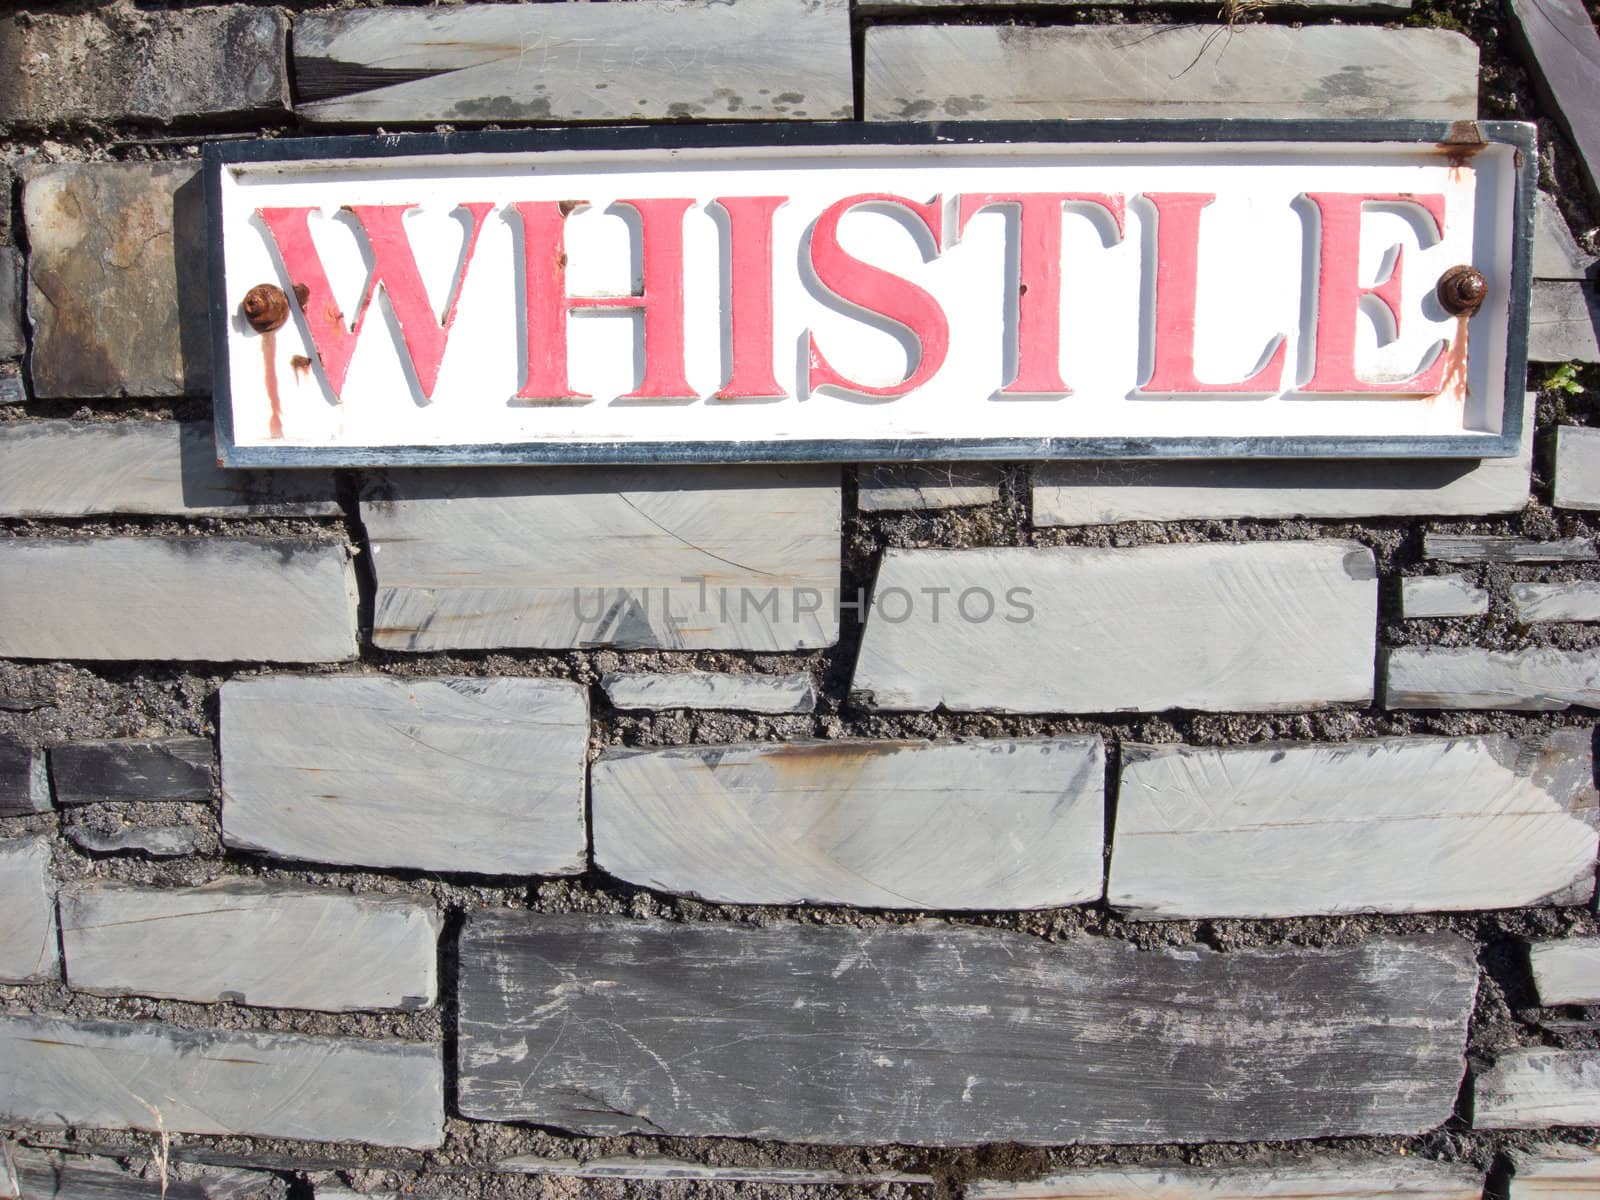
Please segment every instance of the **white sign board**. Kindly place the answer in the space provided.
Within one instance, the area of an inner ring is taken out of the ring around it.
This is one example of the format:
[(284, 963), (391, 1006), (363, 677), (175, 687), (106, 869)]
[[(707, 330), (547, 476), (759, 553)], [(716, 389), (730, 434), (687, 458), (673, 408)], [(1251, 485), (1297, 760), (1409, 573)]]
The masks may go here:
[[(1458, 127), (1270, 123), (1148, 126), (1070, 124), (601, 130), (210, 145), (207, 177), (221, 454), (230, 465), (1026, 458), (1113, 456), (1497, 456), (1515, 452), (1522, 399), (1533, 154), (1531, 126), (1500, 124)], [(1475, 271), (1466, 301), (1439, 283)]]

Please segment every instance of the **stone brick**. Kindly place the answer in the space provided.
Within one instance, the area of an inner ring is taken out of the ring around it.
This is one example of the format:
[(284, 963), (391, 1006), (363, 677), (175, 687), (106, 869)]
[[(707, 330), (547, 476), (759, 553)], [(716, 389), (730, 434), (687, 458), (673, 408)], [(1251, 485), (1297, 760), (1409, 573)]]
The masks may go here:
[(1001, 474), (997, 465), (981, 464), (896, 464), (863, 465), (859, 475), (858, 508), (864, 512), (941, 509), (989, 504), (999, 500)]
[(870, 120), (1149, 118), (1157, 110), (1162, 118), (1369, 118), (1450, 121), (1477, 117), (1478, 51), (1466, 36), (1438, 29), (1387, 30), (1374, 27), (1254, 25), (1231, 27), (1224, 36), (1216, 25), (1094, 26), (909, 25), (870, 26), (865, 41), (864, 115)]
[(851, 688), (858, 703), (875, 709), (1034, 712), (1120, 712), (1188, 708), (1218, 711), (1282, 710), (1370, 700), (1376, 623), (1377, 573), (1370, 551), (1352, 542), (1329, 541), (1167, 545), (1124, 549), (1038, 548), (885, 551)]
[[(1129, 1143), (1258, 1140), (1431, 1130), (1452, 1113), (1462, 1073), (1465, 1032), (1478, 981), (1472, 945), (1452, 936), (1373, 940), (1333, 949), (1135, 948), (1131, 943), (1090, 936), (1052, 942), (1004, 931), (935, 924), (871, 928), (664, 922), (481, 910), (469, 913), (460, 946), (459, 1111), (468, 1119), (535, 1123), (584, 1134), (745, 1137), (834, 1144)], [(574, 1030), (597, 1031), (605, 1053)]]
[(57, 518), (109, 513), (129, 513), (202, 517), (337, 516), (341, 511), (331, 473), (314, 470), (256, 471), (224, 469), (217, 466), (213, 432), (209, 424), (135, 421), (86, 424), (54, 420), (9, 422), (0, 426), (0, 516)]
[(107, 995), (138, 995), (204, 1002), (229, 1001), (246, 1005), (335, 1011), (424, 1008), (434, 1003), (437, 992), (436, 958), (440, 921), (434, 907), (405, 899), (357, 896), (335, 890), (226, 878), (195, 888), (147, 888), (112, 882), (75, 886), (61, 893), (60, 916), (67, 975), (74, 989)]
[(437, 1045), (229, 1030), (192, 1030), (160, 1023), (71, 1020), (39, 1016), (0, 1017), (0, 1120), (36, 1126), (154, 1130), (227, 1136), (239, 1135), (422, 1148), (438, 1147), (443, 1141), (443, 1068)]
[(139, 854), (152, 858), (170, 858), (184, 856), (196, 852), (196, 830), (190, 826), (130, 826), (108, 831), (81, 825), (74, 825), (63, 828), (63, 835), (79, 850), (92, 854)]
[(1532, 289), (1528, 352), (1529, 361), (1537, 363), (1600, 362), (1600, 299), (1589, 284), (1573, 281), (1536, 280)]
[(1564, 425), (1557, 428), (1553, 502), (1556, 507), (1580, 510), (1600, 510), (1600, 429)]
[(580, 873), (586, 869), (585, 762), (589, 733), (586, 692), (579, 684), (556, 680), (475, 678), (279, 677), (232, 680), (220, 688), (223, 841), (232, 847), (303, 861), (518, 876)]
[(57, 937), (55, 886), (52, 878), (50, 840), (45, 835), (0, 840), (0, 982), (25, 982), (60, 978), (60, 959)]
[[(130, 1171), (111, 1158), (19, 1148), (8, 1151), (17, 1171), (21, 1195), (30, 1200), (288, 1200), (288, 1184), (283, 1178), (263, 1172), (179, 1166), (167, 1176), (164, 1191), (158, 1172), (152, 1170), (149, 1177)], [(3, 1167), (0, 1163), (0, 1197), (5, 1196)]]
[(21, 252), (10, 246), (0, 245), (0, 358), (19, 358), (26, 352), (26, 341), (22, 326), (23, 302), (23, 258)]
[(1569, 938), (1533, 942), (1529, 949), (1530, 966), (1541, 1006), (1600, 1004), (1600, 938), (1569, 937)]
[(200, 177), (193, 162), (139, 163), (106, 162), (41, 165), (24, 172), (24, 211), (29, 247), (28, 314), (32, 329), (31, 377), (34, 393), (41, 398), (154, 397), (209, 394), (211, 383), (206, 239)]
[(1600, 622), (1600, 583), (1589, 581), (1569, 581), (1553, 583), (1518, 583), (1511, 585), (1510, 593), (1512, 609), (1518, 621), (1527, 624), (1546, 622)]
[(20, 362), (0, 362), (0, 404), (20, 404), (27, 400), (27, 392), (22, 379)]
[(1515, 1049), (1499, 1053), (1491, 1068), (1473, 1077), (1473, 1127), (1481, 1129), (1535, 1129), (1547, 1126), (1592, 1126), (1600, 1123), (1600, 1050)]
[[(849, 1194), (882, 1195), (877, 1189), (887, 1186), (934, 1188), (937, 1182), (931, 1175), (897, 1171), (875, 1171), (847, 1172), (824, 1168), (711, 1165), (657, 1155), (610, 1155), (583, 1161), (523, 1155), (498, 1161), (496, 1170), (577, 1180), (616, 1180), (663, 1184), (680, 1183), (765, 1184), (785, 1187), (844, 1187), (852, 1190)], [(781, 1194), (803, 1200), (806, 1194), (786, 1192)], [(824, 1195), (838, 1196), (837, 1190)]]
[(30, 747), (12, 738), (0, 734), (0, 817), (26, 816), (51, 811), (51, 790), (44, 752)]
[(1514, 651), (1496, 651), (1475, 647), (1397, 647), (1384, 652), (1384, 706), (1390, 709), (1502, 709), (1520, 711), (1561, 711), (1573, 705), (1600, 708), (1600, 651), (1539, 648)]
[(1538, 1146), (1528, 1149), (1511, 1148), (1507, 1152), (1513, 1172), (1507, 1188), (1509, 1200), (1591, 1200), (1600, 1190), (1600, 1155), (1589, 1147), (1558, 1143)]
[(1490, 599), (1487, 591), (1470, 583), (1462, 575), (1408, 577), (1401, 580), (1401, 616), (1406, 619), (1465, 617), (1486, 615), (1489, 610)]
[(313, 121), (370, 123), (678, 119), (744, 120), (854, 118), (848, 0), (641, 0), (618, 8), (571, 4), (476, 5), (430, 10), (379, 9), (312, 12), (296, 18), (294, 48), (299, 114)]
[(1589, 730), (1560, 730), (1539, 741), (1503, 737), (1373, 739), (1334, 744), (1276, 742), (1225, 748), (1123, 745), (1107, 901), (1142, 920), (1493, 909), (1555, 903), (1587, 903), (1594, 894), (1599, 795), (1595, 792)]
[(1330, 1157), (1282, 1160), (1263, 1166), (1187, 1168), (1183, 1167), (1111, 1167), (1068, 1170), (1025, 1181), (974, 1181), (964, 1189), (964, 1200), (1148, 1200), (1155, 1196), (1165, 1200), (1480, 1200), (1484, 1186), (1483, 1172), (1468, 1165), (1388, 1158), (1346, 1159)]
[(0, 657), (43, 659), (315, 662), (356, 658), (356, 581), (348, 550), (340, 544), (256, 538), (180, 537), (30, 538), (0, 540), (0, 577), (7, 579), (10, 614), (0, 626)]
[(1591, 195), (1600, 197), (1600, 39), (1591, 12), (1581, 0), (1513, 0), (1507, 5), (1510, 31), (1524, 52), (1530, 74), (1544, 104), (1543, 115), (1553, 118), (1570, 140), (1562, 149), (1563, 159), (1585, 178)]
[(789, 904), (808, 902), (888, 908), (991, 910), (1052, 907), (1099, 899), (1102, 892), (1105, 756), (1098, 736), (1061, 739), (952, 742), (834, 741), (741, 744), (609, 752), (590, 768), (595, 866), (631, 883), (726, 903)]
[(207, 803), (211, 796), (212, 744), (208, 738), (176, 737), (151, 740), (129, 739), (74, 742), (54, 747), (49, 754), (57, 804), (64, 807), (119, 801), (170, 801)]
[[(1073, 7), (1067, 0), (856, 0), (855, 9), (860, 12), (875, 15), (922, 15), (932, 21), (951, 16), (954, 9), (990, 10), (998, 20), (1007, 16), (1004, 10), (1014, 8), (1028, 8), (1044, 15), (1048, 10)], [(1402, 12), (1411, 8), (1411, 0), (1301, 0), (1296, 7), (1318, 9), (1334, 9), (1349, 13), (1368, 11)], [(1135, 7), (1140, 0), (1111, 0), (1095, 7)], [(1171, 0), (1174, 5), (1200, 5), (1204, 0)]]
[(413, 651), (445, 649), (617, 647), (786, 651), (832, 645), (839, 634), (835, 594), (840, 585), (840, 475), (837, 467), (720, 466), (617, 469), (591, 468), (398, 472), (368, 482), (361, 505), (378, 581), (373, 639), (380, 648)]
[(666, 673), (636, 672), (611, 672), (602, 677), (602, 686), (614, 708), (629, 710), (709, 709), (781, 714), (813, 712), (816, 702), (815, 686), (809, 674), (774, 675), (691, 671)]
[(1423, 538), (1423, 557), (1431, 560), (1458, 563), (1496, 562), (1501, 563), (1585, 562), (1600, 559), (1594, 539), (1585, 537), (1545, 540), (1499, 536), (1445, 534), (1427, 531)]
[(1582, 280), (1593, 274), (1598, 261), (1579, 247), (1555, 201), (1547, 192), (1539, 191), (1537, 201), (1532, 266), (1534, 278)]
[(280, 9), (239, 5), (166, 12), (115, 6), (78, 14), (30, 13), (22, 17), (0, 18), (0, 109), (11, 122), (32, 125), (88, 120), (168, 122), (187, 117), (226, 117), (287, 112), (289, 101), (286, 55), (288, 17)]
[(1470, 516), (1521, 511), (1529, 501), (1536, 395), (1526, 396), (1520, 448), (1516, 456), (1478, 460), (1365, 460), (1354, 478), (1349, 463), (1335, 460), (1187, 460), (1065, 461), (1039, 464), (1033, 473), (1033, 521), (1038, 525), (1097, 525), (1123, 522), (1245, 518), (1284, 519), (1299, 517)]

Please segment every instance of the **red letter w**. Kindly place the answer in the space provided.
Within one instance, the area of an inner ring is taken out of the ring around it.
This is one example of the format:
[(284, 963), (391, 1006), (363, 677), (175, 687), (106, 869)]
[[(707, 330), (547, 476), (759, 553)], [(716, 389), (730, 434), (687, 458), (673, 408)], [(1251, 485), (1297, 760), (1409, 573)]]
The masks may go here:
[(443, 321), (438, 319), (428, 297), (403, 225), (403, 215), (416, 204), (360, 205), (350, 207), (370, 246), (374, 265), (362, 291), (353, 321), (348, 325), (334, 297), (318, 252), (311, 239), (308, 220), (315, 207), (270, 207), (257, 210), (274, 239), (288, 276), (298, 294), (313, 346), (335, 398), (340, 399), (357, 341), (378, 286), (387, 293), (425, 400), (432, 397), (462, 289), (484, 219), (493, 206), (489, 203), (462, 204), (472, 222), (458, 278), (454, 279)]

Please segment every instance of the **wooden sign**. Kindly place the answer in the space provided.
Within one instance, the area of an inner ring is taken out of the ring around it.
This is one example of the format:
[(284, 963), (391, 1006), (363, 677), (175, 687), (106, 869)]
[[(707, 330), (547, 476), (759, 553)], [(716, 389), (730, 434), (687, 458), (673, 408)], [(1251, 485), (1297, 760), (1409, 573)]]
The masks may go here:
[(1204, 456), (1494, 457), (1516, 453), (1523, 392), (1534, 163), (1532, 126), (1506, 123), (1060, 122), (571, 130), (211, 144), (207, 148), (219, 453), (230, 466)]

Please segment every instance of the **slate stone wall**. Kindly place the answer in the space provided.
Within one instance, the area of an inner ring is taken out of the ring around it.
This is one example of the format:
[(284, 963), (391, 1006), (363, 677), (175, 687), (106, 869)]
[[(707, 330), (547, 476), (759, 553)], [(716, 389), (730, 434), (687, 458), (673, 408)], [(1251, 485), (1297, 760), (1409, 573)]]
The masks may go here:
[[(1594, 713), (1600, 706), (1600, 444), (1594, 204), (1570, 89), (1531, 70), (1518, 10), (1466, 0), (1323, 0), (1251, 6), (807, 0), (450, 6), (36, 4), (0, 17), (0, 1197), (974, 1197), (1600, 1197), (1600, 995)], [(212, 459), (198, 147), (205, 139), (575, 120), (1218, 116), (1516, 117), (1540, 122), (1541, 200), (1529, 414), (1520, 457), (1474, 464), (1077, 464), (227, 473)]]

